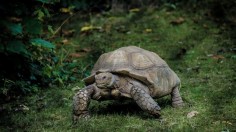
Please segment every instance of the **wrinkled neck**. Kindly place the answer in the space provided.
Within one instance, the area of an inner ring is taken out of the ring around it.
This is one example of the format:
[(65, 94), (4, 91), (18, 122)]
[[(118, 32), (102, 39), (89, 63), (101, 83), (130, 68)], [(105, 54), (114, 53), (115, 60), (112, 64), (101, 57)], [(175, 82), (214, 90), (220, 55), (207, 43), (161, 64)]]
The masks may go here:
[(119, 76), (115, 76), (115, 80), (113, 86), (114, 88), (118, 88), (119, 89), (125, 87), (127, 85), (128, 81), (126, 77)]

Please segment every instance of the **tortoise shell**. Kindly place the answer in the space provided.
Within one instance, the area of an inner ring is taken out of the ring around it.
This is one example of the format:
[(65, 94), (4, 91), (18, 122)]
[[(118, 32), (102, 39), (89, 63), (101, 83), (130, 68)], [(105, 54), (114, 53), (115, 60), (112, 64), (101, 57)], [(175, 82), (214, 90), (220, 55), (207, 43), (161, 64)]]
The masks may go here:
[(135, 46), (129, 46), (127, 47), (123, 47), (118, 49), (111, 52), (105, 53), (101, 55), (95, 64), (90, 76), (84, 79), (86, 86), (95, 82), (95, 75), (102, 72), (109, 72), (117, 74), (121, 74), (138, 80), (149, 86), (151, 85), (153, 89), (154, 88), (160, 88), (160, 84), (162, 87), (162, 89), (169, 87), (170, 83), (175, 83), (176, 77), (178, 78), (175, 73), (171, 70), (166, 62), (155, 53), (150, 51), (145, 50)]

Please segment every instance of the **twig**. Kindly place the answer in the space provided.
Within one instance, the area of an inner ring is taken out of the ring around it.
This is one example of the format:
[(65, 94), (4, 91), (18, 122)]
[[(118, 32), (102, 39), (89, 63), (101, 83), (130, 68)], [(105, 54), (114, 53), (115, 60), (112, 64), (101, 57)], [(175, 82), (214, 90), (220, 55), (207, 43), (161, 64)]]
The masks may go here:
[(55, 36), (60, 30), (63, 25), (72, 17), (80, 11), (77, 11), (77, 12), (71, 15), (65, 19), (62, 23), (53, 34), (49, 39), (54, 38), (52, 37), (56, 37)]

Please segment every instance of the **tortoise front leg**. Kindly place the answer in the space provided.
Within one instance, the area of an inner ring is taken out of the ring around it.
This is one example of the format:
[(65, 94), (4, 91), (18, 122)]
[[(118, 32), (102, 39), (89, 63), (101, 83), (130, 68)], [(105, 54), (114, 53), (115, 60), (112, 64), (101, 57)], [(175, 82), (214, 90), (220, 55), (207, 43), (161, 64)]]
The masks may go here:
[(131, 96), (141, 108), (142, 109), (155, 116), (156, 117), (160, 117), (160, 112), (161, 108), (160, 107), (148, 93), (141, 88), (137, 86), (133, 86), (131, 89)]
[(80, 119), (85, 118), (83, 119), (88, 119), (90, 116), (88, 109), (88, 108), (90, 101), (91, 98), (95, 92), (96, 88), (97, 87), (93, 84), (91, 85), (90, 85), (78, 91), (73, 98), (73, 121), (75, 122)]
[(173, 107), (180, 107), (184, 105), (184, 104), (179, 92), (179, 87), (178, 86), (173, 89), (171, 94), (172, 104)]

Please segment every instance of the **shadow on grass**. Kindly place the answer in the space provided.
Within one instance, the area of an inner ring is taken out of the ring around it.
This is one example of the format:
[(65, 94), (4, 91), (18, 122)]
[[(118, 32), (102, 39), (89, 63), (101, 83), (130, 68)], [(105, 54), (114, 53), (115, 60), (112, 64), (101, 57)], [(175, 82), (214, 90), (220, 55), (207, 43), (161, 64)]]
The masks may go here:
[[(92, 101), (90, 108), (90, 110), (92, 114), (94, 113), (98, 115), (126, 115), (137, 116), (144, 119), (151, 118), (155, 118), (155, 117), (142, 110), (134, 101), (130, 100), (109, 100), (107, 101), (99, 101), (101, 102), (96, 101)], [(159, 106), (163, 109), (166, 107), (171, 106), (171, 100), (166, 98), (161, 98), (163, 99), (159, 99), (155, 101), (158, 102)]]
[(9, 116), (10, 114), (10, 112), (6, 111), (1, 111), (0, 116), (1, 117), (0, 121), (0, 130), (4, 129), (2, 127), (1, 129), (2, 125), (5, 129), (9, 129), (9, 126), (11, 126), (15, 123), (12, 122), (11, 116)]

